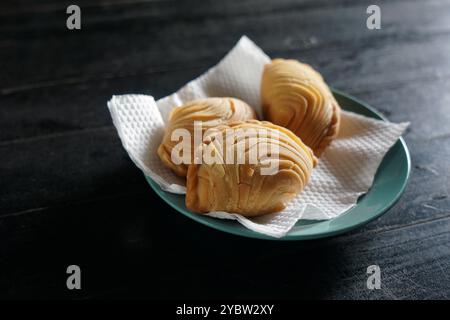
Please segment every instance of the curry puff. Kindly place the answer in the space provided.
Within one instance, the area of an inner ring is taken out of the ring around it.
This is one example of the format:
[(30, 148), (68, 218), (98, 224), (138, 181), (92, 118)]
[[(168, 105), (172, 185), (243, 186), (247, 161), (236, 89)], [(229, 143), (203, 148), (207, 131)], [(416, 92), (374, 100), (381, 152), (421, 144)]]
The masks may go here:
[(289, 129), (302, 139), (305, 144), (312, 148), (316, 156), (319, 156), (337, 135), (339, 126), (339, 116), (340, 108), (332, 93), (320, 74), (308, 65), (294, 60), (274, 59), (271, 63), (267, 64), (264, 69), (261, 86), (261, 95), (263, 112), (266, 120)]
[(289, 201), (299, 194), (308, 182), (312, 171), (316, 163), (316, 159), (311, 149), (289, 130), (265, 121), (252, 120), (219, 127), (217, 132), (206, 137), (203, 142), (198, 148), (202, 149), (201, 153), (205, 158), (205, 154), (214, 155), (216, 161), (203, 161), (198, 164), (193, 163), (188, 167), (187, 182), (186, 207), (191, 210), (198, 213), (206, 213), (214, 211), (222, 211), (240, 214), (247, 217), (254, 217), (283, 210)]
[[(233, 121), (242, 121), (256, 118), (254, 110), (247, 104), (239, 99), (226, 97), (228, 98), (208, 98), (191, 101), (179, 107), (174, 108), (170, 114), (163, 139), (158, 149), (158, 154), (163, 163), (175, 172), (178, 176), (185, 177), (187, 173), (188, 165), (193, 161), (194, 155), (194, 149), (202, 142), (201, 138), (206, 131), (220, 125), (223, 125)], [(182, 150), (182, 152), (189, 152), (185, 150), (191, 150), (187, 156), (187, 161), (183, 161), (179, 158), (187, 155), (180, 155), (179, 152), (172, 152), (175, 147), (180, 144), (179, 136), (173, 134), (181, 130), (188, 133), (189, 141), (184, 141), (189, 147)], [(197, 121), (201, 123), (201, 127), (200, 138), (198, 142), (194, 139), (194, 125)]]

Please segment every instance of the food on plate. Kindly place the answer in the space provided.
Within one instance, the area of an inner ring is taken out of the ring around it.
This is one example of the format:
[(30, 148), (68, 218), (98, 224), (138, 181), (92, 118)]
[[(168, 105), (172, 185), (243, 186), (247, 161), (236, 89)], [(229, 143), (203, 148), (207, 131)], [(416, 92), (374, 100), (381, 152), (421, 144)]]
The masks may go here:
[(264, 67), (261, 85), (261, 96), (264, 119), (289, 129), (301, 138), (303, 142), (311, 148), (316, 156), (320, 156), (338, 133), (340, 116), (340, 107), (321, 75), (310, 66), (295, 60), (275, 59)]
[[(247, 103), (235, 98), (223, 97), (225, 98), (208, 98), (191, 101), (181, 106), (174, 108), (170, 114), (163, 139), (158, 149), (158, 154), (164, 164), (171, 169), (178, 175), (182, 177), (186, 176), (189, 163), (191, 163), (194, 157), (193, 150), (200, 144), (202, 140), (201, 136), (209, 129), (235, 121), (243, 121), (257, 118), (254, 111)], [(180, 136), (184, 131), (189, 137), (188, 141), (183, 141), (189, 143), (189, 148), (184, 148), (182, 152), (191, 153), (188, 155), (181, 155), (177, 152), (172, 153), (173, 149), (180, 143)], [(201, 125), (200, 139), (194, 139), (194, 125), (196, 122)], [(188, 161), (182, 161), (183, 158)]]
[[(316, 163), (316, 159), (311, 149), (303, 143), (301, 139), (289, 130), (266, 121), (249, 120), (249, 121), (232, 123), (218, 127), (216, 132), (206, 137), (203, 143), (198, 147), (203, 158), (200, 164), (193, 163), (188, 167), (187, 181), (186, 208), (198, 213), (206, 213), (216, 211), (222, 211), (239, 214), (249, 217), (254, 217), (283, 210), (289, 201), (300, 193), (308, 182), (313, 168)], [(214, 159), (207, 159), (207, 155)]]

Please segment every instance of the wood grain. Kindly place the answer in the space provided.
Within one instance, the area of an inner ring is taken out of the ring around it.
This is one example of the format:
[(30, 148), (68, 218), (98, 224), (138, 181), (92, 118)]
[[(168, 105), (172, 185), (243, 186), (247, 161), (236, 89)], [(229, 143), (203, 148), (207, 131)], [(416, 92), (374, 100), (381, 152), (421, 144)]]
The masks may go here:
[[(67, 1), (39, 0), (2, 1), (0, 11), (0, 297), (113, 298), (121, 297), (152, 298), (207, 298), (449, 299), (450, 223), (450, 90), (450, 1), (378, 1), (382, 11), (382, 30), (371, 31), (365, 28), (366, 10), (371, 1), (286, 0), (196, 1), (111, 0), (78, 2), (82, 10), (82, 31), (68, 31), (65, 27)], [(127, 157), (111, 124), (105, 103), (113, 94), (142, 93), (162, 97), (172, 92), (216, 63), (245, 33), (270, 55), (300, 59), (318, 68), (332, 86), (354, 95), (375, 107), (393, 121), (410, 121), (411, 125), (405, 136), (412, 158), (411, 178), (404, 194), (396, 206), (380, 218), (359, 229), (338, 237), (307, 242), (285, 243), (244, 239), (204, 227), (177, 213), (151, 192), (142, 175)], [(74, 293), (65, 289), (65, 268), (75, 262), (82, 266), (84, 286), (82, 292)], [(382, 269), (382, 290), (370, 291), (365, 286), (367, 265), (378, 264)]]

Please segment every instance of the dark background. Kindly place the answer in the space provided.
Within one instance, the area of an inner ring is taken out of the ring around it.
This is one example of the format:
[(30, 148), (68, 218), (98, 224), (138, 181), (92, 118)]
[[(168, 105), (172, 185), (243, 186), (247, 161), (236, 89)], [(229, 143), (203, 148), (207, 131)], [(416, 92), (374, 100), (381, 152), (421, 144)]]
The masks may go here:
[[(82, 29), (71, 31), (66, 28), (66, 7), (73, 2), (55, 0), (1, 1), (0, 8), (0, 296), (14, 298), (207, 298), (440, 299), (450, 297), (450, 1), (439, 0), (345, 1), (242, 0), (236, 1), (158, 1), (134, 0), (76, 1), (82, 12)], [(244, 33), (273, 57), (293, 57), (311, 64), (321, 72), (332, 86), (366, 101), (394, 121), (412, 121), (405, 136), (412, 158), (412, 173), (406, 192), (394, 208), (380, 218), (359, 229), (341, 236), (320, 240), (290, 243), (247, 239), (212, 230), (177, 213), (156, 196), (123, 150), (106, 107), (106, 102), (113, 94), (134, 93), (152, 94), (157, 98), (167, 95), (218, 62)], [(80, 265), (82, 272), (82, 291), (66, 290), (66, 267), (71, 264)], [(366, 288), (366, 267), (373, 264), (380, 265), (382, 273), (382, 290), (371, 291)], [(381, 6), (382, 30), (366, 29), (366, 8), (370, 3)]]

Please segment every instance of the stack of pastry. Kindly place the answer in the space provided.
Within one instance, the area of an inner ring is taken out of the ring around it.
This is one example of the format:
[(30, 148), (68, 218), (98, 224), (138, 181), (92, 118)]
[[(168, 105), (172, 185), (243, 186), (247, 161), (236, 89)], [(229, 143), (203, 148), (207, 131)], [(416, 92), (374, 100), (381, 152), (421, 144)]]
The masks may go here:
[[(264, 121), (258, 121), (252, 108), (244, 102), (235, 98), (210, 98), (192, 101), (174, 109), (170, 115), (163, 140), (158, 150), (161, 161), (179, 176), (186, 177), (187, 183), (186, 205), (188, 209), (198, 213), (206, 213), (214, 211), (223, 211), (241, 214), (248, 217), (254, 217), (283, 210), (289, 201), (300, 193), (308, 182), (318, 158), (337, 134), (339, 126), (339, 106), (321, 75), (310, 66), (294, 60), (275, 59), (265, 66), (261, 83), (261, 96)], [(189, 155), (183, 155), (184, 162), (180, 160), (175, 149), (179, 141), (173, 136), (177, 129), (181, 129), (190, 134)], [(257, 154), (256, 160), (251, 161), (251, 153), (255, 150), (272, 150), (277, 149), (276, 157), (271, 157), (270, 152)], [(201, 121), (202, 138), (198, 140), (194, 139), (194, 123)], [(205, 151), (218, 157), (220, 161), (203, 161), (202, 155)], [(255, 132), (249, 135), (231, 137), (230, 132), (236, 132), (240, 130)], [(224, 155), (231, 151), (234, 155), (229, 162)], [(267, 173), (268, 165), (276, 167), (275, 171)], [(236, 154), (236, 150), (241, 150), (241, 154)]]
[(179, 161), (173, 161), (177, 155), (172, 152), (178, 141), (174, 141), (172, 134), (178, 129), (184, 129), (188, 131), (191, 138), (190, 143), (192, 152), (196, 147), (194, 139), (194, 123), (201, 122), (201, 136), (209, 129), (235, 121), (243, 121), (253, 119), (256, 117), (254, 110), (247, 104), (239, 99), (231, 98), (208, 98), (204, 99), (191, 101), (179, 107), (174, 108), (170, 115), (163, 140), (158, 149), (158, 154), (164, 164), (174, 171), (178, 175), (182, 177), (186, 176), (189, 164), (193, 162), (194, 158), (194, 151), (189, 155), (187, 163), (175, 164)]

